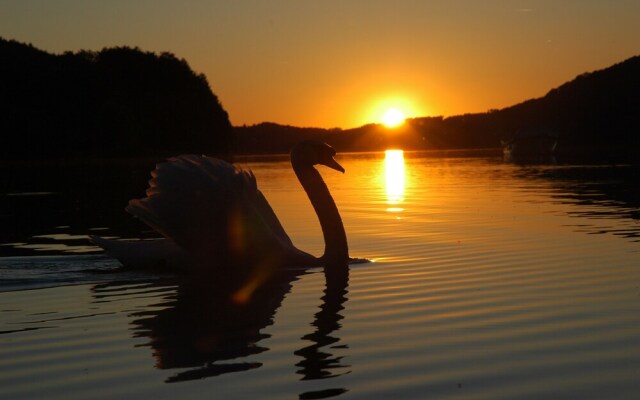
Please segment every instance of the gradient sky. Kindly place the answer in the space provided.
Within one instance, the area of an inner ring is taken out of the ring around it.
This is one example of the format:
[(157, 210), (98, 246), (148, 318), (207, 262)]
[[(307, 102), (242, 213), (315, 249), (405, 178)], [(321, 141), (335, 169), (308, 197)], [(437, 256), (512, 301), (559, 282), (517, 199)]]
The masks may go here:
[(129, 0), (0, 0), (0, 36), (26, 43), (53, 53), (126, 45), (157, 52), (168, 51), (186, 59), (196, 72), (204, 73), (235, 125), (272, 121), (291, 125), (348, 128), (379, 121), (382, 113), (388, 107), (398, 107), (410, 116), (451, 115), (505, 107), (545, 93), (581, 73), (606, 67), (640, 53), (640, 0), (561, 0), (545, 1), (503, 0), (446, 0), (386, 1), (364, 0), (281, 1)]

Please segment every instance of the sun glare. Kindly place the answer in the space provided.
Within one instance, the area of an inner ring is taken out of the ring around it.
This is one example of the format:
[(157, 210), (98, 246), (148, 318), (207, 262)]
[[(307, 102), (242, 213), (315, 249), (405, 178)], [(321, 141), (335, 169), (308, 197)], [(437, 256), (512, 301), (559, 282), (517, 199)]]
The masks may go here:
[(392, 108), (385, 111), (382, 117), (382, 123), (386, 126), (390, 128), (396, 127), (403, 123), (406, 117), (402, 112), (395, 108)]

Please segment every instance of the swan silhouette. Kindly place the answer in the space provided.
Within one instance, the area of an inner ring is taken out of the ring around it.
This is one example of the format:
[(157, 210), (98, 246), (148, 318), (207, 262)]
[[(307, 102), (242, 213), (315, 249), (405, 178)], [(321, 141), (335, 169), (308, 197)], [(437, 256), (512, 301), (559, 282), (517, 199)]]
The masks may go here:
[(350, 261), (345, 230), (335, 202), (315, 165), (323, 165), (344, 173), (344, 169), (334, 158), (336, 151), (326, 143), (308, 140), (296, 144), (290, 153), (291, 163), (297, 177), (308, 196), (319, 219), (325, 243), (325, 251), (321, 257), (315, 257), (295, 247), (271, 207), (258, 187), (253, 173), (212, 157), (189, 155), (177, 156), (157, 165), (151, 176), (145, 198), (131, 200), (125, 209), (162, 235), (165, 239), (125, 241), (91, 237), (92, 241), (104, 249), (107, 255), (116, 258), (126, 266), (137, 267), (154, 267), (163, 266), (170, 269), (189, 269), (213, 275), (219, 280), (236, 280), (242, 285), (256, 286), (274, 269), (293, 266), (345, 265)]

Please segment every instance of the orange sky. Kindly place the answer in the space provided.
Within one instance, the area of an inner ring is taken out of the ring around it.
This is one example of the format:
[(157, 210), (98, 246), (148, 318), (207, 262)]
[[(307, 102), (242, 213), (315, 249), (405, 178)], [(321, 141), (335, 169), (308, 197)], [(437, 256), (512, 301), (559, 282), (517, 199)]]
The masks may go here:
[(106, 46), (128, 45), (151, 51), (169, 51), (187, 60), (195, 71), (205, 73), (235, 125), (269, 121), (292, 125), (348, 128), (379, 121), (386, 108), (397, 107), (409, 116), (451, 115), (499, 108), (536, 97), (584, 72), (602, 68), (640, 53), (640, 2), (635, 0), (491, 1), (401, 1), (352, 0), (348, 1), (241, 1), (160, 1), (9, 0), (0, 2), (0, 37), (31, 43), (39, 48), (56, 53), (81, 49), (98, 50)]

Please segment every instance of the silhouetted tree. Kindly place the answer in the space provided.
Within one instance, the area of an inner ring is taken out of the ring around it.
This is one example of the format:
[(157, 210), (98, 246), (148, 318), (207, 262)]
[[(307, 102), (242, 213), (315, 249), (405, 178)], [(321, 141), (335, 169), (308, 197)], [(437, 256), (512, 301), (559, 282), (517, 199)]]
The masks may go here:
[(227, 114), (210, 88), (205, 75), (193, 73), (186, 61), (168, 53), (157, 54), (126, 47), (106, 48), (98, 52), (82, 51), (53, 55), (24, 44), (0, 38), (0, 131), (4, 144), (0, 149), (0, 154), (6, 158), (117, 157), (145, 156), (160, 157), (186, 152), (225, 155), (229, 152), (232, 130)]

